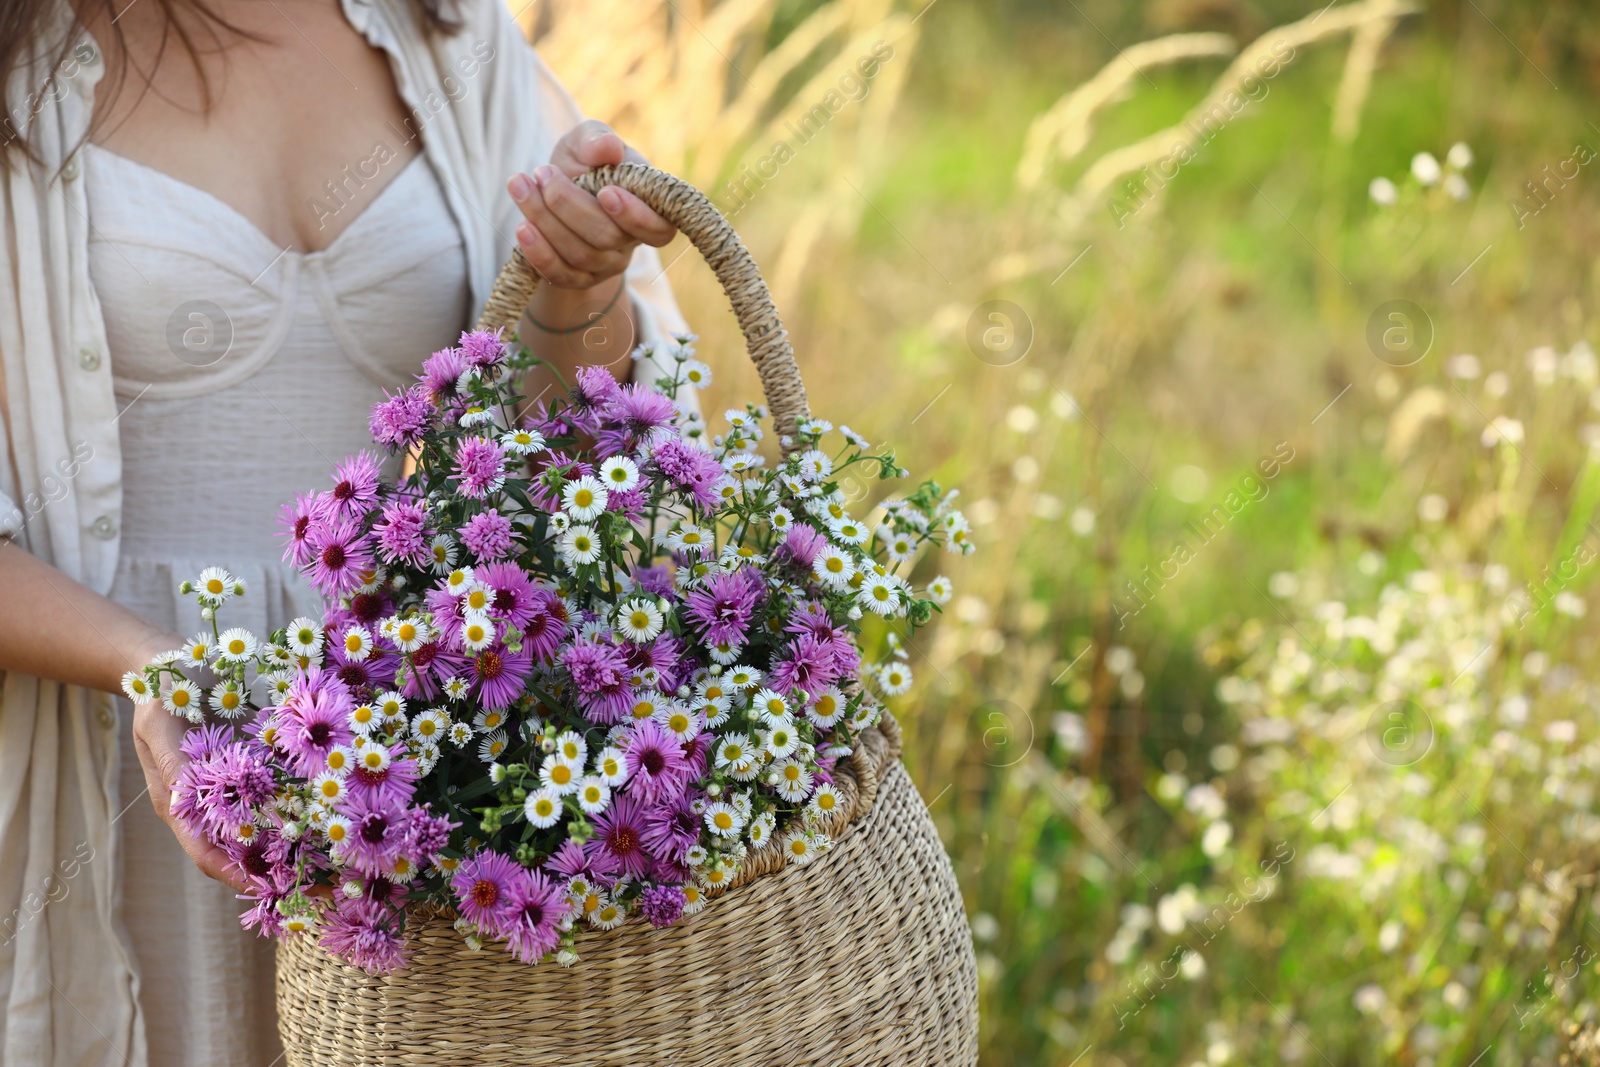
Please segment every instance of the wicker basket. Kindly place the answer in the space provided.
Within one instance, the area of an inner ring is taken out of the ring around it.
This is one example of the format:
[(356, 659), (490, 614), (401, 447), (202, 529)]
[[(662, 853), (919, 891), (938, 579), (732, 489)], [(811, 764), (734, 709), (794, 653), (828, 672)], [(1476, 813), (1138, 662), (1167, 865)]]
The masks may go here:
[[(977, 1058), (976, 968), (959, 888), (926, 807), (899, 760), (900, 730), (888, 713), (836, 770), (842, 803), (829, 820), (836, 847), (806, 867), (788, 866), (775, 843), (750, 855), (733, 885), (694, 917), (660, 930), (636, 921), (611, 932), (582, 930), (576, 943), (581, 960), (568, 971), (547, 963), (533, 969), (494, 949), (467, 951), (447, 915), (412, 915), (408, 924), (412, 963), (396, 974), (374, 977), (334, 959), (306, 937), (280, 943), (277, 976), (279, 1025), (289, 1067), (327, 1067), (449, 1064), (453, 1067), (672, 1065), (971, 1065)], [(627, 164), (586, 174), (578, 182), (592, 192), (610, 183), (626, 188), (676, 225), (706, 257), (733, 304), (780, 434), (791, 434), (807, 403), (789, 342), (753, 261), (728, 223), (694, 187), (644, 165)], [(517, 323), (539, 280), (517, 252), (498, 278), (479, 325), (492, 327)]]

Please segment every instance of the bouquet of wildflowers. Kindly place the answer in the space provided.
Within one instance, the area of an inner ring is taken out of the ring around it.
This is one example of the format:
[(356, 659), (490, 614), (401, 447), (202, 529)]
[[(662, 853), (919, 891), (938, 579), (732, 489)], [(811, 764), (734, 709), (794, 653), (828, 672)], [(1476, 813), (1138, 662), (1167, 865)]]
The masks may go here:
[[(131, 699), (155, 700), (192, 722), (172, 812), (190, 831), (222, 847), (248, 880), (245, 925), (271, 936), (315, 935), (329, 951), (373, 973), (403, 966), (408, 907), (450, 908), (469, 947), (500, 940), (518, 960), (574, 962), (577, 924), (609, 929), (636, 917), (662, 927), (698, 910), (758, 850), (778, 848), (803, 865), (830, 848), (824, 820), (841, 804), (834, 768), (912, 677), (897, 633), (925, 624), (951, 591), (943, 576), (916, 591), (903, 576), (928, 544), (970, 552), (969, 525), (935, 483), (878, 505), (875, 521), (850, 515), (840, 481), (860, 473), (887, 480), (907, 473), (847, 428), (804, 419), (774, 464), (762, 454), (764, 408), (727, 411), (727, 431), (709, 437), (703, 418), (676, 398), (710, 380), (688, 337), (674, 338), (655, 389), (617, 383), (605, 368), (583, 369), (567, 397), (526, 410), (515, 388), (534, 361), (526, 349), (479, 330), (426, 360), (416, 384), (376, 405), (369, 421), (375, 442), (414, 461), (397, 485), (384, 483), (379, 456), (360, 454), (338, 466), (330, 487), (284, 507), (285, 554), (327, 599), (322, 619), (298, 618), (265, 639), (218, 621), (219, 609), (245, 588), (222, 568), (208, 568), (181, 590), (197, 597), (210, 628), (123, 681)], [(889, 624), (883, 662), (864, 663), (857, 637), (870, 616)]]

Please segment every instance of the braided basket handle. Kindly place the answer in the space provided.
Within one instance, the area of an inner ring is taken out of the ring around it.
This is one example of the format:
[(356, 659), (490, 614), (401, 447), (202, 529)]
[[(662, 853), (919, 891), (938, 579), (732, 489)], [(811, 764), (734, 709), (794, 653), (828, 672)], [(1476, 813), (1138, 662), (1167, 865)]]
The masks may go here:
[[(587, 172), (574, 180), (578, 186), (593, 194), (609, 184), (629, 191), (685, 234), (707, 261), (729, 299), (761, 379), (763, 389), (778, 435), (794, 438), (797, 420), (809, 416), (808, 401), (788, 336), (781, 323), (769, 291), (755, 263), (729, 222), (697, 188), (678, 178), (644, 164), (626, 163)], [(481, 329), (515, 331), (541, 279), (518, 250), (514, 250), (497, 277), (477, 326)]]

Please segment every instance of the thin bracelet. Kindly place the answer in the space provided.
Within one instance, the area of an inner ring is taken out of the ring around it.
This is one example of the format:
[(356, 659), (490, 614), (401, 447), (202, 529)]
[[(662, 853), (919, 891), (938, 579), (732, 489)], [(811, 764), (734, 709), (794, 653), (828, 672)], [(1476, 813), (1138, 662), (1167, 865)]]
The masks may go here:
[(566, 328), (552, 328), (541, 323), (529, 314), (527, 318), (530, 323), (543, 332), (554, 335), (566, 335), (590, 328), (597, 322), (606, 317), (616, 305), (623, 291), (627, 288), (626, 280), (619, 286), (603, 309), (590, 317), (588, 321)]

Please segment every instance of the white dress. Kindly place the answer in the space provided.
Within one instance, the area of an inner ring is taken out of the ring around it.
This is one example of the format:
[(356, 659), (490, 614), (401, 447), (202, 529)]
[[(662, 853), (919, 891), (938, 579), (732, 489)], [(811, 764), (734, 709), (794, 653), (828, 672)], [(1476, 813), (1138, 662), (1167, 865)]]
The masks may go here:
[[(104, 312), (124, 456), (122, 549), (111, 598), (188, 637), (203, 628), (194, 599), (177, 594), (177, 584), (209, 564), (222, 565), (248, 582), (248, 595), (227, 605), (220, 620), (263, 633), (299, 614), (317, 614), (321, 601), (293, 568), (281, 561), (281, 542), (274, 537), (278, 507), (300, 493), (327, 487), (332, 465), (370, 445), (366, 415), (383, 393), (406, 385), (427, 353), (453, 343), (468, 324), (470, 299), (462, 240), (432, 168), (422, 155), (412, 159), (325, 250), (308, 254), (284, 251), (230, 206), (199, 189), (93, 145), (85, 158), (91, 222), (90, 270)], [(133, 947), (152, 1065), (164, 1067), (269, 1067), (281, 1051), (274, 1026), (272, 943), (240, 928), (234, 891), (199, 874), (141, 793), (144, 777), (131, 739), (131, 705), (123, 702), (120, 718), (123, 847), (122, 918)]]

